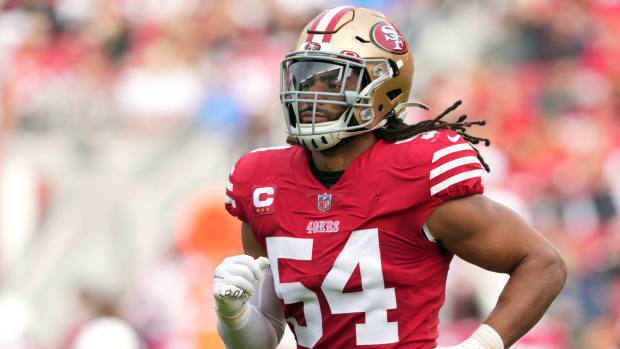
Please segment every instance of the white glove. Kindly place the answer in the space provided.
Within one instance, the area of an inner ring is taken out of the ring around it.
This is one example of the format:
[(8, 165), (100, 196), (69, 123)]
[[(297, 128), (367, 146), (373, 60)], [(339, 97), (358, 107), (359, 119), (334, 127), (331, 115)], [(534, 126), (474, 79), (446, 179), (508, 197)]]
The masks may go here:
[(241, 323), (247, 314), (247, 300), (251, 297), (255, 290), (254, 283), (262, 278), (265, 270), (269, 267), (269, 260), (263, 256), (256, 259), (247, 255), (238, 255), (226, 258), (215, 270), (214, 277), (213, 292), (215, 300), (215, 310), (221, 321), (230, 326)]

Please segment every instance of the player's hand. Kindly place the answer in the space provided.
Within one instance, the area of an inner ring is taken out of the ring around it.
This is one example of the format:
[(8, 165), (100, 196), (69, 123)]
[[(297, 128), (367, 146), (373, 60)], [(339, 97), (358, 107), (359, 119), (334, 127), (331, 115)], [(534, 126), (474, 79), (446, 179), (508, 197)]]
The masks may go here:
[(215, 270), (214, 277), (213, 292), (215, 300), (215, 308), (216, 312), (222, 321), (230, 325), (239, 322), (243, 317), (247, 310), (247, 300), (251, 297), (255, 290), (254, 283), (262, 278), (269, 265), (268, 259), (264, 257), (260, 257), (256, 259), (247, 255), (239, 255), (226, 258)]

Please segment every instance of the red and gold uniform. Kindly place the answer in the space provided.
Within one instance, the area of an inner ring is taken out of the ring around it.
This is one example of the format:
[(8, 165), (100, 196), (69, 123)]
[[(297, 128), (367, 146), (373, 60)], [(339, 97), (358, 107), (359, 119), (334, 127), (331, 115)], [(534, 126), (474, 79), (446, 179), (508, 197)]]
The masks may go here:
[(453, 131), (439, 129), (393, 143), (380, 140), (354, 160), (335, 185), (327, 189), (312, 174), (309, 167), (310, 150), (297, 146), (260, 149), (247, 154), (238, 161), (230, 176), (227, 190), (226, 209), (233, 215), (250, 225), (257, 241), (265, 248), (270, 262), (277, 294), (284, 304), (284, 314), (300, 348), (430, 348), (436, 347), (438, 312), (444, 301), (445, 282), (452, 254), (434, 242), (424, 223), (433, 209), (446, 200), (484, 192), (481, 177), (483, 170), (472, 147)]

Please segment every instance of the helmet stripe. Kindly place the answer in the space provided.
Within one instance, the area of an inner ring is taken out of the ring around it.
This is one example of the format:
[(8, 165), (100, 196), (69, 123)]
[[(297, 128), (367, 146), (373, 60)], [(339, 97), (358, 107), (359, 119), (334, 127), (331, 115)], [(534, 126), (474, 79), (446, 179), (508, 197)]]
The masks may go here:
[[(312, 24), (308, 30), (311, 31), (324, 32), (333, 30), (337, 24), (344, 14), (353, 8), (352, 6), (340, 6), (335, 8), (331, 9), (320, 14), (312, 23)], [(329, 34), (326, 35), (322, 34), (309, 34), (305, 42), (329, 42), (331, 39), (331, 35)], [(326, 41), (325, 36), (328, 36), (328, 40)]]
[[(350, 7), (346, 7), (338, 12), (331, 20), (325, 31), (329, 32), (334, 30), (339, 21), (346, 13), (350, 11), (353, 7), (349, 6)], [(325, 34), (323, 38), (322, 42), (329, 43), (331, 40), (332, 34)]]
[[(308, 31), (316, 31), (317, 28), (319, 23), (321, 20), (330, 10), (328, 10), (323, 12), (318, 16), (316, 18), (313, 22), (311, 26), (309, 27)], [(307, 38), (306, 42), (312, 42), (314, 35), (315, 34), (309, 34)]]

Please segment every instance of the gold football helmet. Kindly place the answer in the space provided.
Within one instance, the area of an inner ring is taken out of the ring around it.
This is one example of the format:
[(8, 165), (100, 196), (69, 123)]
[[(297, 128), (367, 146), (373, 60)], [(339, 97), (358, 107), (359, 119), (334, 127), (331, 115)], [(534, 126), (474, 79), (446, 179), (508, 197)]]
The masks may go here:
[(371, 131), (384, 126), (390, 113), (398, 117), (403, 117), (406, 105), (414, 105), (429, 109), (420, 103), (407, 103), (411, 88), (414, 69), (413, 58), (406, 40), (393, 23), (381, 13), (367, 8), (348, 6), (341, 6), (325, 11), (315, 18), (303, 29), (294, 51), (286, 55), (281, 65), (281, 76), (280, 97), (289, 134), (297, 137), (301, 144), (312, 150), (324, 150), (336, 145), (341, 139)]

